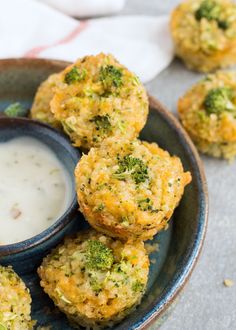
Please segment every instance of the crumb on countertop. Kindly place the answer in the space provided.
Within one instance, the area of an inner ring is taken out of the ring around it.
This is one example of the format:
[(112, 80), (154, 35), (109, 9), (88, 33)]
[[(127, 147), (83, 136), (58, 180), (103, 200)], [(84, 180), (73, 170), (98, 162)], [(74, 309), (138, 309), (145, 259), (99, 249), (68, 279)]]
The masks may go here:
[(224, 285), (224, 286), (228, 287), (232, 287), (234, 285), (234, 281), (230, 279), (224, 279), (223, 283)]

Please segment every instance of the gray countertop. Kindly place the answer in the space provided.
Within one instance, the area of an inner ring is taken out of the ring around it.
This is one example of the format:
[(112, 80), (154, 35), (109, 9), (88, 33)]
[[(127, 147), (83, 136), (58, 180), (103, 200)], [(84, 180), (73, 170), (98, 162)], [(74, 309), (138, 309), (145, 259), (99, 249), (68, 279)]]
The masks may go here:
[[(207, 157), (202, 157), (204, 163), (208, 183), (210, 204), (209, 225), (206, 239), (203, 251), (200, 259), (191, 278), (182, 295), (179, 302), (169, 318), (162, 327), (162, 330), (211, 330), (236, 329), (236, 162), (229, 165), (226, 161), (212, 159)], [(163, 72), (151, 82), (147, 84), (147, 88), (150, 93), (161, 101), (168, 109), (176, 114), (176, 103), (178, 99), (192, 83), (202, 78), (200, 74), (194, 73), (187, 70), (179, 61), (175, 60), (168, 69)], [(157, 15), (170, 12), (177, 4), (178, 0), (128, 0), (126, 7), (123, 12), (125, 14), (144, 14)], [(234, 280), (234, 286), (229, 288), (224, 286), (223, 281), (227, 278)]]

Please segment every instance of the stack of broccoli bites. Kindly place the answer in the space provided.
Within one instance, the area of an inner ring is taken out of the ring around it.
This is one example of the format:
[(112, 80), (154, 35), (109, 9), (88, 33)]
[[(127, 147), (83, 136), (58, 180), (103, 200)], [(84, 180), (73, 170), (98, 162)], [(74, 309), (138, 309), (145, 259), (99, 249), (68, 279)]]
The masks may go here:
[(31, 299), (29, 291), (23, 282), (13, 270), (11, 267), (6, 267), (0, 266), (0, 330), (29, 330), (33, 329), (34, 321), (31, 321), (30, 313), (31, 311)]
[(197, 83), (179, 100), (178, 109), (182, 123), (201, 152), (206, 153), (215, 157), (222, 157), (230, 160), (234, 158), (236, 154), (236, 76), (235, 72), (219, 72), (215, 74), (209, 75), (204, 79)]
[(111, 326), (124, 318), (140, 302), (145, 290), (148, 278), (149, 262), (144, 246), (143, 240), (149, 239), (166, 226), (184, 191), (184, 187), (192, 180), (189, 172), (184, 172), (181, 162), (177, 157), (172, 157), (154, 143), (142, 142), (138, 140), (131, 141), (112, 138), (104, 141), (100, 148), (92, 148), (87, 155), (83, 155), (75, 171), (78, 199), (82, 213), (89, 222), (98, 232), (91, 230), (87, 232), (78, 234), (76, 238), (68, 239), (45, 259), (39, 270), (41, 285), (54, 302), (67, 316), (74, 326), (82, 325), (94, 329)]
[(83, 155), (75, 171), (77, 195), (81, 211), (94, 229), (80, 233), (74, 238), (68, 239), (45, 259), (38, 271), (41, 280), (41, 284), (45, 291), (75, 327), (84, 326), (89, 329), (96, 329), (114, 325), (121, 320), (140, 303), (147, 284), (149, 268), (149, 261), (143, 241), (151, 238), (166, 226), (181, 198), (185, 187), (191, 180), (190, 172), (184, 172), (181, 162), (178, 157), (172, 157), (154, 143), (141, 142), (137, 138), (146, 121), (148, 113), (148, 99), (145, 89), (137, 77), (123, 66), (111, 55), (100, 54), (96, 56), (87, 56), (77, 61), (62, 72), (49, 78), (40, 88), (50, 87), (43, 104), (49, 113), (47, 119), (60, 124), (75, 146), (89, 150), (87, 155)]

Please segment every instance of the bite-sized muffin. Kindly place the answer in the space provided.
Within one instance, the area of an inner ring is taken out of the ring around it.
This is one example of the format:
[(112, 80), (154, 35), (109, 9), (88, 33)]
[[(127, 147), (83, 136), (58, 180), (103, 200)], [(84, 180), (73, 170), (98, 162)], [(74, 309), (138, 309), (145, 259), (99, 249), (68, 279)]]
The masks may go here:
[(11, 267), (6, 267), (0, 266), (0, 330), (28, 330), (33, 329), (34, 321), (31, 321), (30, 312), (31, 314), (31, 299), (29, 291), (23, 282)]
[(184, 173), (180, 159), (176, 157), (171, 157), (168, 152), (161, 149), (154, 143), (143, 142), (136, 140), (131, 142), (127, 140), (118, 140), (113, 138), (105, 141), (100, 148), (92, 148), (88, 154), (83, 156), (77, 166), (75, 172), (78, 200), (81, 210), (85, 217), (94, 228), (109, 235), (123, 239), (140, 239), (144, 240), (152, 238), (155, 234), (165, 227), (175, 208), (178, 204), (184, 192), (184, 188), (191, 180), (191, 176), (189, 172)]
[(44, 259), (42, 265), (39, 267), (38, 272), (41, 279), (41, 285), (60, 310), (66, 314), (68, 318), (75, 327), (83, 326), (87, 329), (96, 329), (111, 326), (121, 320), (135, 308), (140, 302), (145, 290), (148, 278), (149, 266), (149, 260), (143, 242), (128, 243), (124, 243), (119, 240), (108, 237), (93, 230), (89, 230), (78, 234), (75, 238), (66, 239), (65, 243), (56, 248), (51, 254)]
[(118, 138), (125, 137), (132, 139), (138, 136), (146, 121), (148, 112), (148, 101), (146, 92), (136, 75), (132, 73), (122, 65), (111, 55), (106, 55), (102, 53), (96, 56), (87, 56), (79, 60), (74, 64), (66, 68), (60, 76), (61, 85), (57, 88), (51, 103), (51, 108), (57, 120), (61, 122), (65, 131), (70, 137), (75, 146), (82, 147), (89, 150), (92, 146), (99, 146), (105, 138), (115, 136)]
[(233, 1), (227, 0), (188, 0), (181, 3), (173, 12), (171, 18), (171, 30), (177, 55), (184, 60), (185, 64), (191, 69), (204, 72), (209, 72), (217, 68), (230, 66), (236, 63), (236, 5)]
[(181, 121), (198, 148), (201, 152), (206, 153), (215, 157), (222, 157), (228, 159), (233, 159), (236, 154), (236, 72), (217, 72), (219, 73), (209, 75), (204, 79), (194, 85), (183, 97), (179, 99), (178, 105), (178, 109)]
[(59, 81), (59, 75), (58, 73), (50, 75), (44, 82), (42, 82), (37, 91), (30, 111), (30, 117), (33, 119), (41, 121), (54, 127), (55, 128), (62, 128), (61, 123), (57, 120), (56, 120), (54, 115), (51, 111), (50, 107), (50, 103), (53, 97), (54, 93), (54, 89), (56, 85)]

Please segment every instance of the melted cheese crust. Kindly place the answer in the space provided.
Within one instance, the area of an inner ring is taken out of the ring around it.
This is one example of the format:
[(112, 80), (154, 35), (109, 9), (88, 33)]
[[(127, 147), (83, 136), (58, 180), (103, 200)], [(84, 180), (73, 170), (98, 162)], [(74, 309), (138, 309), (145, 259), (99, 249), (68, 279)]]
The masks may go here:
[[(149, 239), (166, 226), (175, 208), (179, 203), (184, 191), (184, 187), (191, 181), (191, 176), (189, 172), (184, 173), (180, 159), (177, 157), (171, 157), (168, 152), (158, 147), (157, 144), (144, 142), (137, 140), (130, 142), (126, 140), (118, 140), (114, 138), (108, 140), (98, 149), (92, 148), (88, 154), (83, 156), (76, 168), (75, 173), (78, 199), (81, 211), (89, 222), (96, 230), (104, 232), (112, 236), (124, 239)], [(126, 172), (123, 180), (116, 174), (119, 169), (119, 163), (118, 158), (123, 160), (126, 156), (137, 158), (142, 161), (147, 168), (147, 179), (137, 184), (134, 179), (131, 171)]]
[(220, 16), (222, 20), (226, 20), (229, 24), (229, 28), (225, 29), (221, 29), (215, 20), (209, 20), (202, 18), (199, 22), (195, 17), (195, 12), (199, 7), (203, 0), (188, 0), (181, 3), (173, 12), (171, 18), (170, 26), (173, 40), (175, 45), (176, 53), (185, 63), (190, 69), (205, 72), (209, 72), (217, 68), (230, 66), (236, 63), (236, 4), (229, 0), (214, 0), (221, 5), (221, 11)]
[[(76, 328), (80, 325), (95, 329), (114, 324), (124, 318), (140, 301), (145, 290), (148, 278), (149, 264), (148, 257), (143, 242), (128, 243), (124, 243), (119, 240), (108, 237), (93, 230), (89, 230), (78, 234), (75, 239), (66, 239), (64, 244), (56, 248), (49, 256), (45, 258), (38, 272), (41, 278), (41, 284), (45, 291), (59, 308), (64, 312)], [(88, 240), (97, 240), (111, 249), (114, 257), (113, 264), (109, 270), (95, 270), (88, 267), (86, 263), (86, 253)]]

